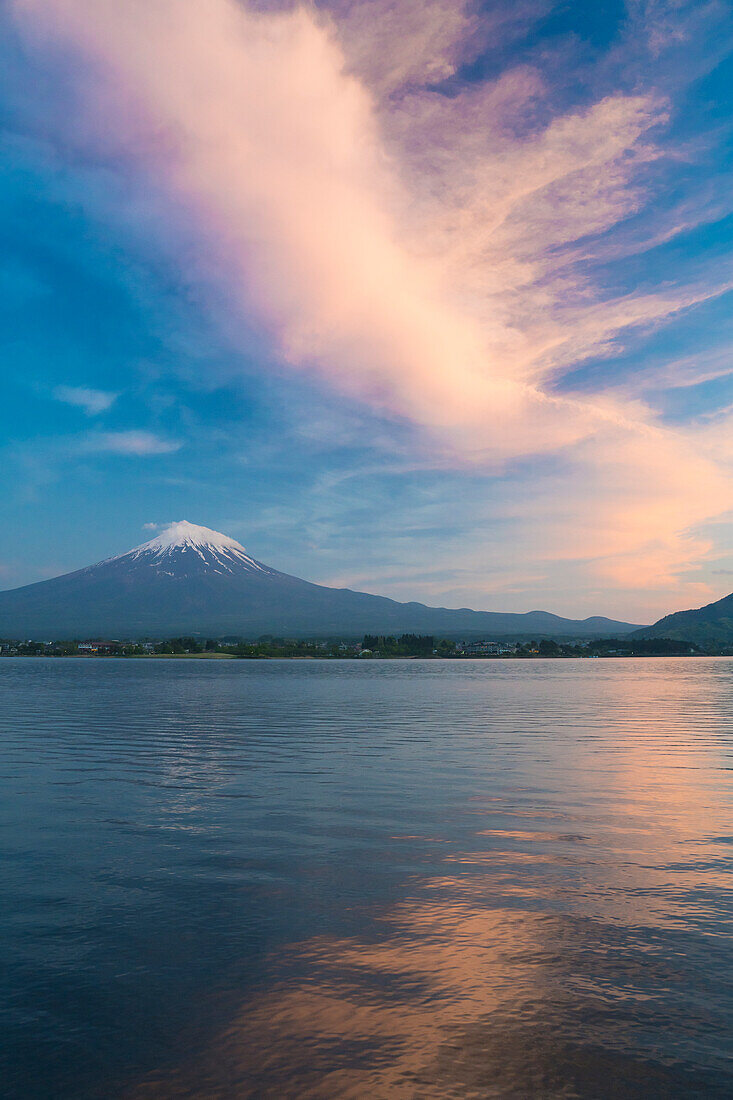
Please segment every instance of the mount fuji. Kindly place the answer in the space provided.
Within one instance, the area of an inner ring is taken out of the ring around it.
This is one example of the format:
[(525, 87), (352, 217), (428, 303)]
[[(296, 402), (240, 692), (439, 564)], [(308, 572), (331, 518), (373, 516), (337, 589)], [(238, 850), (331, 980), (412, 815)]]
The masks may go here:
[(239, 541), (207, 528), (182, 521), (173, 523), (154, 538), (128, 552), (65, 575), (0, 593), (0, 638), (65, 639), (98, 637), (126, 639), (161, 638), (183, 635), (254, 638), (264, 634), (291, 637), (358, 637), (365, 633), (413, 633), (475, 636), (522, 635), (590, 637), (631, 632), (636, 626), (599, 617), (576, 621), (539, 611), (517, 614), (428, 607), (419, 603), (400, 603), (388, 598), (345, 589), (327, 588), (281, 572), (249, 556)]

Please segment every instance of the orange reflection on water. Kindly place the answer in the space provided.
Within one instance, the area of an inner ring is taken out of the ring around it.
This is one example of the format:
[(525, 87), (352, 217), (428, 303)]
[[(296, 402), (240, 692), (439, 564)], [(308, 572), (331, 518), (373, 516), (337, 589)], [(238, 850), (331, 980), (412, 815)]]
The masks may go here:
[[(313, 1100), (459, 1097), (558, 1098), (685, 1095), (671, 1090), (679, 1086), (679, 1070), (658, 1056), (633, 1051), (635, 1030), (649, 1025), (655, 988), (680, 979), (665, 955), (617, 930), (618, 903), (610, 904), (610, 924), (600, 916), (609, 895), (600, 889), (586, 893), (587, 907), (596, 913), (531, 909), (562, 898), (564, 862), (541, 857), (558, 877), (550, 884), (515, 881), (513, 874), (480, 873), (434, 880), (431, 890), (396, 907), (382, 925), (379, 938), (318, 938), (289, 950), (298, 977), (281, 982), (246, 1005), (203, 1051), (173, 1074), (149, 1081), (132, 1093), (136, 1100), (162, 1100), (162, 1098), (309, 1097)], [(516, 853), (494, 853), (514, 863), (520, 881), (531, 855), (516, 863)], [(636, 894), (642, 874), (630, 875), (624, 887)]]
[[(674, 726), (669, 710), (641, 714), (633, 683), (617, 704), (636, 716), (627, 735), (575, 745), (567, 766), (568, 799), (491, 795), (467, 808), (467, 817), (476, 819), (467, 845), (439, 849), (445, 873), (424, 882), (363, 936), (315, 939), (290, 948), (279, 962), (286, 977), (244, 1005), (225, 1028), (174, 1072), (151, 1077), (130, 1092), (135, 1100), (242, 1097), (401, 1100), (407, 1098), (492, 1097), (503, 1100), (552, 1100), (708, 1096), (721, 1080), (708, 1065), (693, 1066), (678, 1049), (687, 1038), (699, 1049), (715, 1041), (714, 1019), (706, 1007), (682, 998), (693, 976), (710, 967), (709, 944), (725, 927), (725, 905), (731, 885), (728, 806), (721, 796), (721, 772), (710, 745)], [(393, 843), (411, 843), (421, 838), (404, 836)]]
[(485, 909), (472, 903), (464, 883), (458, 880), (442, 880), (439, 891), (450, 890), (454, 899), (404, 903), (384, 925), (384, 940), (376, 943), (355, 939), (317, 939), (292, 950), (308, 976), (275, 988), (250, 1003), (202, 1055), (167, 1078), (148, 1082), (133, 1094), (147, 1098), (196, 1096), (383, 1097), (445, 1096), (445, 1072), (437, 1064), (451, 1062), (451, 1037), (457, 1030), (496, 1014), (504, 1018), (524, 1015), (544, 984), (545, 959), (538, 947), (548, 935), (543, 926), (557, 922), (545, 915)]

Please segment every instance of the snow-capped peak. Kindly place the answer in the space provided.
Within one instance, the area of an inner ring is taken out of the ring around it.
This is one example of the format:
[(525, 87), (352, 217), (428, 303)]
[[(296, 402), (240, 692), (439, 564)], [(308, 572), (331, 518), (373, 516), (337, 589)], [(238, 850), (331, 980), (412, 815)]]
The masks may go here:
[(131, 552), (156, 551), (164, 552), (169, 549), (186, 547), (221, 549), (233, 549), (245, 554), (245, 548), (236, 540), (217, 531), (182, 520), (171, 523), (151, 540), (137, 547)]
[(236, 540), (217, 531), (182, 520), (170, 524), (149, 541), (120, 556), (125, 559), (142, 559), (157, 563), (173, 560), (197, 559), (214, 572), (232, 572), (234, 567), (265, 573), (273, 572), (247, 555), (244, 547)]

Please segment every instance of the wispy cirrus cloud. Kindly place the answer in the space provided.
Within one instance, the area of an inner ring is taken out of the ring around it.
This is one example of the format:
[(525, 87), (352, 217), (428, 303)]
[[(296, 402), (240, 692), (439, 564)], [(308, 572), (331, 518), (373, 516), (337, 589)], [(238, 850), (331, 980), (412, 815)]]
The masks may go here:
[[(130, 189), (130, 217), (159, 208), (166, 247), (178, 240), (186, 270), (234, 340), (240, 323), (254, 321), (276, 349), (279, 360), (386, 415), (415, 425), (415, 448), (437, 464), (500, 470), (520, 458), (540, 454), (562, 457), (563, 478), (547, 482), (544, 504), (534, 501), (524, 529), (557, 560), (568, 560), (611, 585), (679, 585), (679, 575), (711, 552), (693, 529), (733, 505), (727, 451), (720, 432), (671, 428), (627, 388), (560, 392), (564, 375), (594, 357), (609, 356), (630, 338), (726, 291), (731, 275), (719, 269), (643, 287), (614, 285), (596, 268), (608, 260), (607, 235), (643, 211), (671, 148), (664, 135), (674, 110), (669, 79), (593, 89), (580, 102), (557, 92), (530, 56), (483, 80), (459, 80), (458, 66), (474, 58), (493, 31), (508, 38), (541, 4), (481, 17), (463, 3), (331, 3), (327, 7), (255, 6), (227, 0), (14, 0), (13, 10), (29, 41), (60, 69), (78, 104), (64, 125), (64, 140), (85, 155), (123, 166)], [(654, 57), (685, 35), (680, 8), (636, 4), (629, 20)], [(164, 453), (135, 433), (113, 433), (119, 453)], [(623, 35), (613, 63), (622, 68)]]
[[(226, 287), (232, 306), (255, 316), (273, 336), (285, 361), (315, 370), (342, 390), (429, 428), (468, 431), (470, 448), (504, 452), (565, 444), (594, 428), (593, 410), (584, 426), (549, 394), (536, 392), (534, 382), (549, 366), (601, 348), (613, 327), (587, 308), (587, 288), (566, 277), (547, 284), (547, 253), (627, 214), (634, 163), (651, 155), (641, 139), (659, 119), (659, 107), (648, 97), (618, 95), (553, 120), (524, 139), (502, 135), (507, 96), (494, 86), (449, 99), (426, 92), (407, 106), (411, 141), (398, 142), (403, 161), (393, 166), (371, 93), (346, 70), (346, 60), (333, 29), (311, 9), (272, 14), (253, 13), (229, 0), (215, 0), (204, 8), (190, 1), (116, 4), (83, 0), (19, 0), (15, 8), (29, 19), (30, 33), (72, 43), (92, 67), (97, 108), (83, 112), (74, 135), (109, 155), (122, 151), (197, 220), (195, 267), (200, 279), (216, 278)], [(670, 305), (648, 300), (633, 307), (611, 303), (605, 316), (617, 315), (616, 328), (642, 323)], [(532, 78), (518, 81), (517, 97), (537, 91)], [(571, 324), (575, 345), (563, 357)], [(111, 147), (109, 113), (116, 119)], [(563, 316), (551, 315), (560, 298)], [(439, 205), (427, 199), (438, 191)]]

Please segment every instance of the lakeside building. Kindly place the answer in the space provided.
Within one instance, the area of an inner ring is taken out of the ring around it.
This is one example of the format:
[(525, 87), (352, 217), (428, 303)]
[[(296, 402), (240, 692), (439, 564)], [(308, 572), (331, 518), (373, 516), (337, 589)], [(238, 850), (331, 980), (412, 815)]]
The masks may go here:
[(516, 652), (516, 646), (510, 643), (486, 640), (481, 640), (472, 642), (463, 642), (461, 645), (461, 652), (467, 656), (479, 656), (508, 654)]

